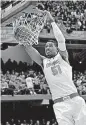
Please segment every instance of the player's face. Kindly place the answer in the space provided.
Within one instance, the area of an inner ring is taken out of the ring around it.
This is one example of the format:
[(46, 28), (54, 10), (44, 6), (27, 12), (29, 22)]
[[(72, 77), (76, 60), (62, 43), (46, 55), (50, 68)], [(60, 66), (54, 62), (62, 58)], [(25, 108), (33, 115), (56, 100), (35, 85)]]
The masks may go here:
[(50, 58), (56, 56), (58, 52), (56, 45), (52, 42), (47, 42), (45, 46), (45, 52), (46, 56)]

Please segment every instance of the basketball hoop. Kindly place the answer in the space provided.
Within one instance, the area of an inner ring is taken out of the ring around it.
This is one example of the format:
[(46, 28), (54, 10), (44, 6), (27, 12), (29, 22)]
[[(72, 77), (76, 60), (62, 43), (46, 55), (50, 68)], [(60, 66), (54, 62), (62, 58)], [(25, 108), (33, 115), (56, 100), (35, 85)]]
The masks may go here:
[(27, 43), (31, 45), (35, 44), (36, 46), (38, 44), (38, 40), (39, 34), (43, 27), (46, 20), (46, 14), (44, 13), (39, 14), (37, 15), (38, 14), (31, 15), (31, 18), (29, 23), (28, 21), (28, 17), (21, 16), (17, 19), (15, 19), (15, 21), (13, 23), (13, 30), (15, 39), (20, 43), (18, 44), (23, 44)]

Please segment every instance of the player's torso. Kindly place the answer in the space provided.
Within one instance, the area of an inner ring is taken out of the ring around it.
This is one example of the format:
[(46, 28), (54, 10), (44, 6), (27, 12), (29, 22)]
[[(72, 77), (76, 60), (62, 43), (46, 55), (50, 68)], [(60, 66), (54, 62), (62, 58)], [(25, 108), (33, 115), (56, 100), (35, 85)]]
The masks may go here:
[(72, 93), (77, 92), (75, 85), (73, 84), (72, 77), (72, 69), (70, 65), (65, 61), (63, 60), (59, 53), (53, 58), (49, 59), (47, 59), (47, 58), (43, 60), (44, 69), (44, 73), (47, 81), (49, 85), (52, 95), (53, 100), (54, 99), (65, 96), (66, 95), (68, 95)]

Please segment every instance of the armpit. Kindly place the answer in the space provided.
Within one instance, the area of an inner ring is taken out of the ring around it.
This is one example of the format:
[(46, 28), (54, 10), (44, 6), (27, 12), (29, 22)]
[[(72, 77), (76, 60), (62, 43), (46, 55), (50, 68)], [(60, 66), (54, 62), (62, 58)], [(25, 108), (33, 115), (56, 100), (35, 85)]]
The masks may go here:
[(60, 56), (61, 54), (62, 59), (68, 63), (69, 63), (68, 57), (68, 53), (67, 50), (63, 51), (59, 50)]

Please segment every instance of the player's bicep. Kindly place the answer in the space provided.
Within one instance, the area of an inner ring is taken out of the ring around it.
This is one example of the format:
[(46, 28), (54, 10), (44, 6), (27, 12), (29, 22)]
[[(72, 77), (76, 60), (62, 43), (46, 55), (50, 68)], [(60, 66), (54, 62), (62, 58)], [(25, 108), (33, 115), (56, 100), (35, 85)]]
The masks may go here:
[(63, 59), (64, 60), (68, 63), (69, 63), (68, 57), (69, 59), (67, 50), (63, 51), (59, 50), (59, 52), (61, 56)]
[(25, 49), (27, 53), (31, 58), (31, 59), (37, 63), (38, 65), (42, 66), (43, 60), (43, 58), (40, 54), (36, 49), (29, 45), (25, 47)]

